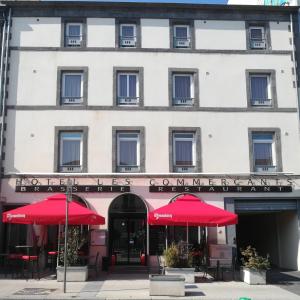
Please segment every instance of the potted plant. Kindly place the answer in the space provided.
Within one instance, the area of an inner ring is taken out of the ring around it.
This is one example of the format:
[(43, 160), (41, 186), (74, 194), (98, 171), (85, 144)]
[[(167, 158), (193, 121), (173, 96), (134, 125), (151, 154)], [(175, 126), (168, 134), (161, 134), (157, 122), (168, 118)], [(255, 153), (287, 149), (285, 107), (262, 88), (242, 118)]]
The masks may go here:
[(270, 265), (269, 256), (265, 257), (259, 256), (255, 248), (249, 246), (245, 248), (247, 249), (241, 249), (243, 267), (241, 269), (241, 276), (243, 281), (247, 283), (252, 285), (257, 284), (266, 284), (266, 272), (270, 267)]
[[(67, 274), (66, 281), (86, 281), (88, 276), (88, 266), (83, 264), (83, 260), (80, 254), (80, 250), (86, 242), (86, 238), (82, 237), (80, 230), (80, 226), (70, 226), (68, 229), (67, 253)], [(57, 268), (57, 281), (63, 281), (64, 275), (64, 252), (65, 254), (64, 243), (60, 247), (59, 260), (59, 264), (60, 264)]]
[(183, 275), (185, 278), (185, 282), (190, 283), (195, 283), (195, 278), (194, 269), (192, 266), (193, 258), (191, 252), (187, 250), (187, 249), (184, 243), (179, 243), (177, 244), (173, 243), (163, 253), (166, 266), (165, 271), (165, 275)]

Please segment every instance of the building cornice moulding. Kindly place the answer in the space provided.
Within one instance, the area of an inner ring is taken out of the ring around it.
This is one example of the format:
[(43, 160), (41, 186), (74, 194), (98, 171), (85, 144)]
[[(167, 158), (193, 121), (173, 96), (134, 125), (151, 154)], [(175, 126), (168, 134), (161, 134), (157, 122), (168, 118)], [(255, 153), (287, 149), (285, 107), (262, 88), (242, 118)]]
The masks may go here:
[(196, 111), (201, 112), (212, 112), (229, 113), (236, 112), (269, 113), (298, 113), (297, 108), (269, 108), (235, 107), (196, 107), (192, 110), (188, 107), (164, 106), (150, 106), (136, 107), (114, 106), (106, 106), (84, 105), (73, 106), (59, 105), (7, 105), (7, 110), (24, 111), (56, 111), (63, 110), (76, 111), (80, 110), (89, 111), (138, 111), (153, 111), (188, 112), (188, 111), (192, 113)]

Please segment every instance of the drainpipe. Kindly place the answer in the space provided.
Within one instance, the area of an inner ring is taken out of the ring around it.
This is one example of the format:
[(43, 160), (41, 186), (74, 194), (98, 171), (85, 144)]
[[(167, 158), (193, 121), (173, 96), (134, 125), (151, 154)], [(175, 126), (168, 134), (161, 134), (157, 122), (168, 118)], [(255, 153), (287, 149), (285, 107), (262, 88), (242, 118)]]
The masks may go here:
[(2, 157), (3, 151), (4, 129), (5, 122), (6, 106), (7, 83), (8, 62), (9, 52), (9, 42), (11, 22), (11, 8), (9, 8), (8, 15), (4, 22), (2, 36), (2, 44), (0, 62), (0, 93), (1, 121), (0, 144), (0, 157), (1, 155), (0, 164), (0, 174), (2, 174)]
[[(8, 47), (9, 37), (11, 18), (11, 9), (9, 9), (8, 17), (7, 19), (6, 12), (3, 12), (3, 16), (2, 39), (1, 43), (0, 66), (0, 181), (2, 178), (2, 159), (3, 149), (4, 129), (5, 109), (6, 107), (5, 102), (6, 94), (7, 74), (8, 66), (7, 68), (8, 60)], [(0, 224), (0, 250), (5, 252), (3, 241), (3, 224), (1, 219)], [(0, 200), (0, 212), (2, 212), (2, 208), (1, 197)], [(0, 193), (1, 191), (1, 181), (0, 183)]]
[[(293, 15), (294, 14), (290, 13), (290, 21), (291, 31), (292, 37), (291, 35), (292, 51), (292, 56), (294, 72), (294, 80), (296, 84), (297, 95), (298, 103), (297, 108), (298, 114), (298, 128), (300, 132), (300, 115), (299, 111), (300, 103), (300, 91), (298, 85), (298, 76), (297, 76), (299, 69), (297, 68), (296, 53), (295, 55), (296, 49), (294, 36), (295, 36), (294, 28)], [(297, 34), (298, 32), (297, 44), (299, 44), (300, 46), (299, 25), (299, 17), (300, 19), (299, 13), (299, 9), (297, 15), (298, 21), (298, 25)]]

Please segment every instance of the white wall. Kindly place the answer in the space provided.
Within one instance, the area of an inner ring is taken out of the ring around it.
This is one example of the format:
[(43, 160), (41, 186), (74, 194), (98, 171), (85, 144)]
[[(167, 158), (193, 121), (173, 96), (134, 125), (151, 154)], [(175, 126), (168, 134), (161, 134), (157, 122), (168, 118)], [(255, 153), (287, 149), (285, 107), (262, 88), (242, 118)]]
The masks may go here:
[[(112, 126), (144, 126), (146, 139), (146, 173), (165, 173), (169, 171), (169, 156), (168, 127), (200, 127), (202, 134), (202, 157), (204, 173), (248, 173), (250, 168), (249, 156), (248, 127), (277, 127), (281, 128), (283, 167), (284, 172), (291, 172), (300, 173), (299, 155), (300, 151), (298, 140), (297, 123), (298, 125), (297, 114), (265, 113), (241, 113), (187, 112), (147, 111), (132, 112), (128, 111), (65, 111), (61, 110), (47, 111), (19, 111), (15, 112), (8, 110), (7, 140), (5, 152), (9, 153), (5, 160), (5, 172), (54, 172), (54, 126), (89, 126), (88, 141), (88, 172), (95, 173), (112, 173)], [(23, 158), (26, 152), (26, 159)]]
[(195, 23), (196, 49), (223, 49), (246, 50), (246, 40), (245, 21), (228, 21), (206, 20), (196, 20)]
[[(215, 50), (219, 49), (226, 50), (246, 50), (246, 38), (245, 21), (205, 20), (195, 20), (194, 24), (195, 26), (196, 49), (206, 49)], [(12, 24), (12, 35), (11, 46), (32, 47), (60, 47), (61, 41), (61, 18), (47, 18), (41, 17), (37, 18), (23, 17), (14, 17)], [(141, 40), (143, 48), (164, 48), (166, 49), (170, 47), (170, 32), (168, 19), (141, 19)], [(115, 47), (115, 22), (114, 18), (87, 18), (87, 47)], [(289, 40), (291, 34), (288, 30), (288, 26), (289, 22), (270, 22), (272, 50), (292, 50)]]
[(168, 73), (169, 68), (195, 68), (199, 70), (200, 107), (247, 107), (246, 80), (245, 69), (276, 69), (276, 84), (278, 103), (278, 107), (297, 107), (297, 95), (292, 83), (293, 77), (291, 69), (293, 65), (289, 55), (238, 55), (179, 53), (123, 52), (71, 52), (43, 51), (37, 52), (25, 51), (11, 51), (11, 58), (14, 63), (11, 66), (8, 105), (56, 105), (57, 67), (62, 66), (85, 66), (89, 67), (88, 84), (88, 104), (110, 106), (113, 102), (113, 66), (132, 67), (144, 67), (144, 106), (169, 106)]
[(14, 17), (12, 20), (11, 34), (12, 38), (10, 42), (10, 46), (35, 47), (60, 47), (61, 41), (61, 18), (48, 17), (24, 18), (18, 17)]
[(272, 50), (285, 50), (292, 51), (293, 47), (291, 43), (290, 44), (290, 40), (292, 37), (292, 32), (289, 32), (288, 27), (290, 24), (290, 22), (269, 22), (270, 26), (271, 44)]
[(169, 20), (167, 19), (141, 19), (141, 30), (142, 44), (142, 48), (170, 48), (170, 37)]
[(115, 19), (113, 18), (87, 18), (87, 47), (115, 47)]

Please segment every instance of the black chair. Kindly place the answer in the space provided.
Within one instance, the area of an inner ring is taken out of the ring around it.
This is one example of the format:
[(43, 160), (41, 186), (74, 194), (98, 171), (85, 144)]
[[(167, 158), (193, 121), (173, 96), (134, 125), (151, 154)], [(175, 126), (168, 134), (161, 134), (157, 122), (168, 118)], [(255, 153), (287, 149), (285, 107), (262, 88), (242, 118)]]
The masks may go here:
[(29, 273), (31, 273), (31, 277), (34, 278), (34, 273), (36, 273), (38, 277), (39, 280), (40, 278), (39, 257), (39, 248), (35, 248), (33, 252), (34, 253), (29, 253), (26, 255), (22, 255), (21, 259), (23, 264), (22, 268), (23, 270), (22, 271), (23, 275), (25, 270), (27, 271), (26, 279), (30, 278), (29, 277)]
[(96, 257), (94, 263), (95, 264), (88, 264), (88, 270), (90, 270), (94, 271), (97, 277), (98, 277), (99, 271), (99, 256), (100, 256), (99, 252), (97, 252)]

